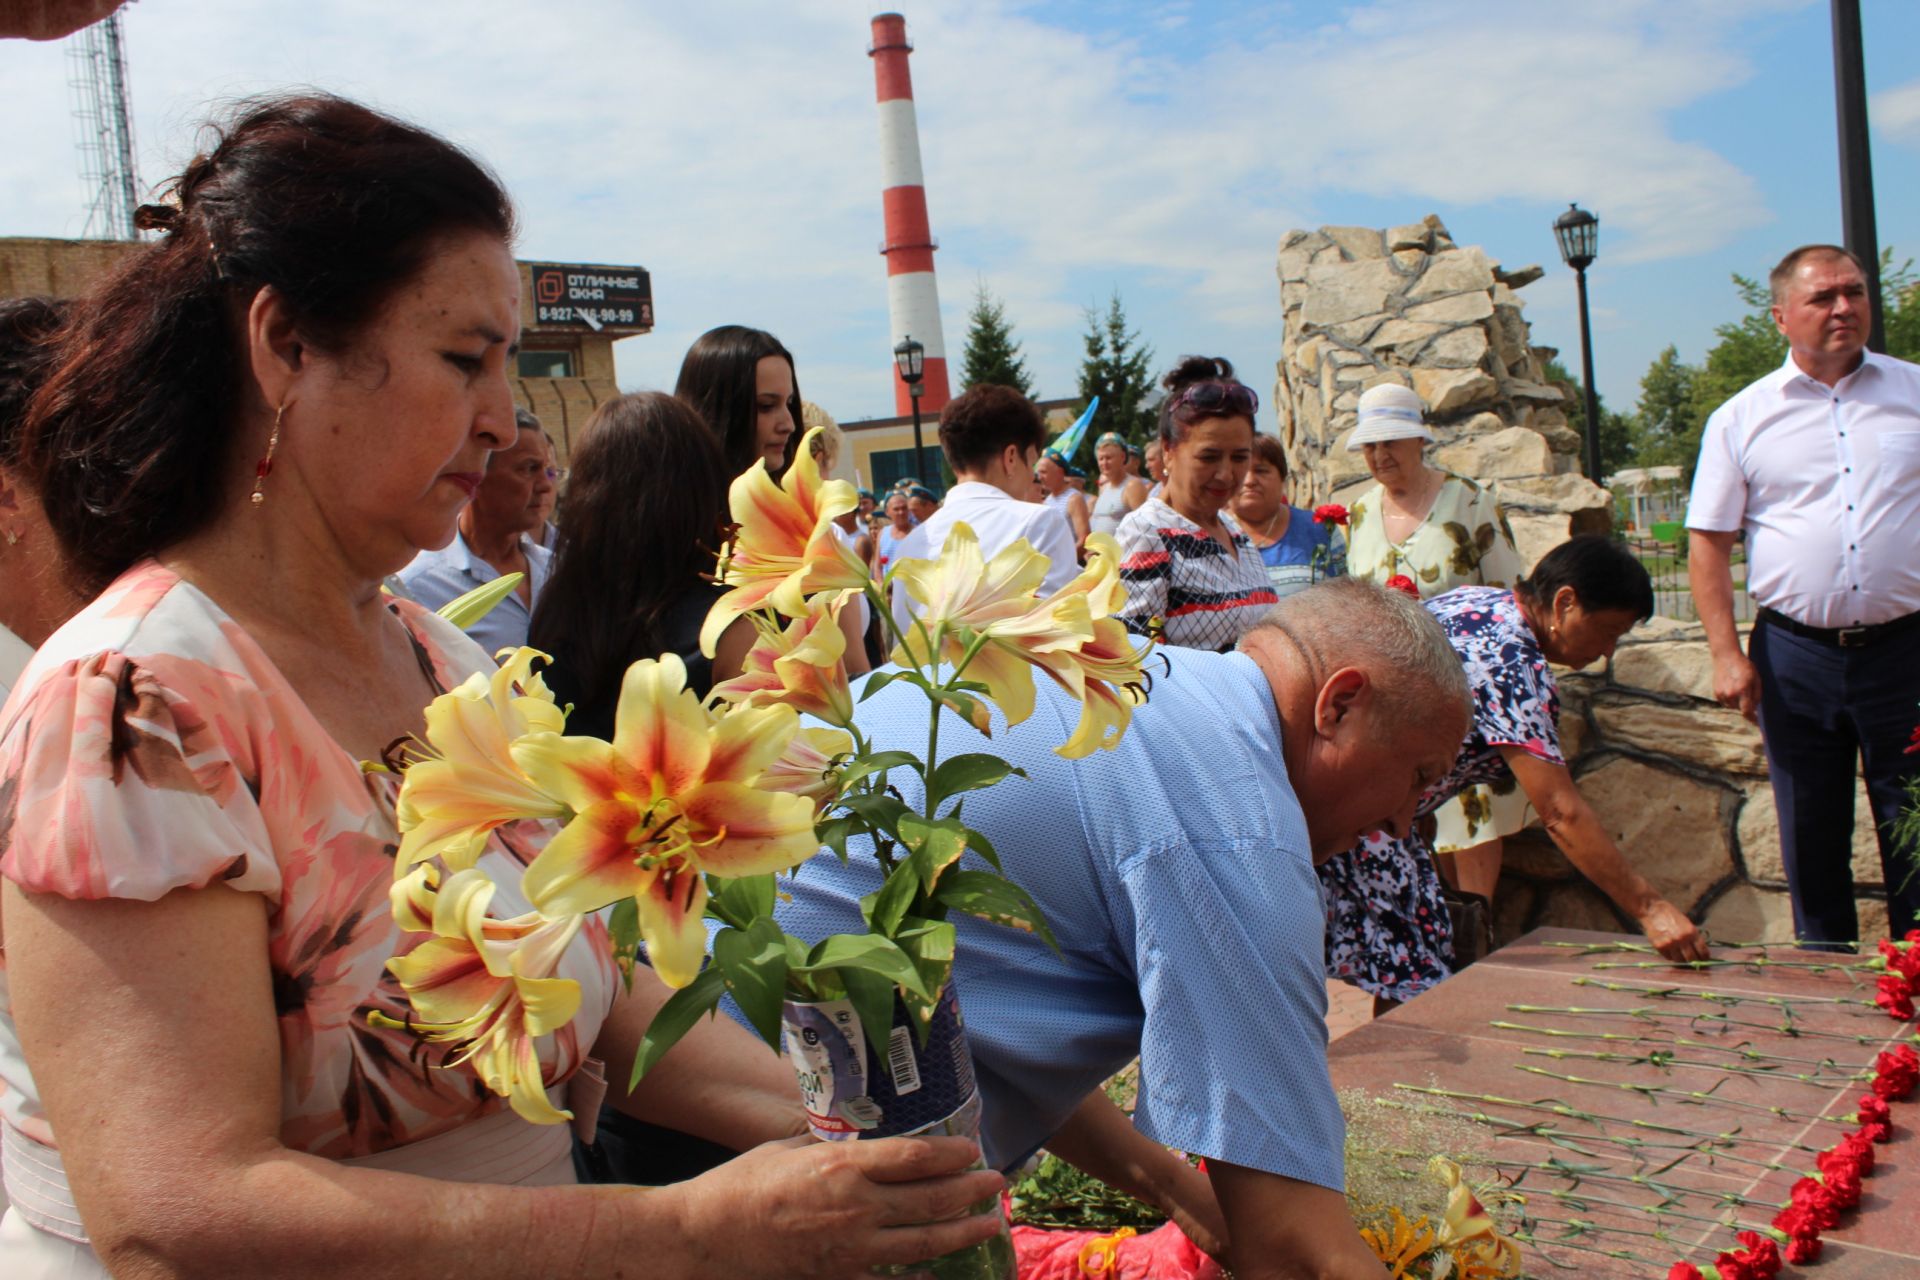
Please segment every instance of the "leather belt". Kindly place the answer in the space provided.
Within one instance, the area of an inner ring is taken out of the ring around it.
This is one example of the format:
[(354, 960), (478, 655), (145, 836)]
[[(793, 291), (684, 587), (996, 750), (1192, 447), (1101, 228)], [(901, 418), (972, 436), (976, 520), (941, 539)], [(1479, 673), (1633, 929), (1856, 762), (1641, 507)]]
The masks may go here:
[(1920, 628), (1920, 612), (1912, 613), (1883, 623), (1845, 628), (1819, 628), (1800, 623), (1772, 609), (1763, 607), (1757, 613), (1758, 620), (1804, 638), (1839, 648), (1865, 647)]

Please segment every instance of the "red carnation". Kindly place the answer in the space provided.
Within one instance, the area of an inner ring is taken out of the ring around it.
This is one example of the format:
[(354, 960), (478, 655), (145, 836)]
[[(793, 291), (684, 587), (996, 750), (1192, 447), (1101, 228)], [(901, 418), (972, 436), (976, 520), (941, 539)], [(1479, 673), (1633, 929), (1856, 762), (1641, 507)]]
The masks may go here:
[(1387, 579), (1384, 585), (1387, 589), (1401, 592), (1416, 600), (1420, 597), (1417, 585), (1411, 577), (1401, 574), (1396, 574)]
[(1920, 928), (1910, 930), (1904, 935), (1902, 940), (1908, 943), (1920, 943)]
[(1315, 523), (1329, 524), (1345, 527), (1349, 520), (1348, 508), (1340, 504), (1325, 504), (1314, 508), (1313, 517)]
[(1907, 977), (1900, 972), (1887, 972), (1877, 980), (1877, 992), (1873, 1002), (1896, 1020), (1909, 1021), (1915, 1017), (1912, 988)]
[(1683, 1261), (1673, 1263), (1666, 1280), (1704, 1280), (1703, 1274), (1694, 1264)]
[(1904, 754), (1911, 754), (1920, 753), (1920, 726), (1916, 726), (1911, 732), (1909, 745), (1904, 750)]
[(1872, 1174), (1875, 1161), (1872, 1135), (1863, 1130), (1846, 1135), (1834, 1150), (1846, 1152), (1858, 1166), (1863, 1177)]
[(1838, 1224), (1843, 1211), (1829, 1187), (1816, 1179), (1803, 1177), (1794, 1184), (1791, 1194), (1791, 1206), (1803, 1211), (1808, 1221), (1821, 1231), (1829, 1230)]
[(1717, 1257), (1714, 1265), (1721, 1280), (1770, 1280), (1766, 1274), (1753, 1265), (1751, 1257), (1745, 1251), (1721, 1252)]
[(1857, 1206), (1862, 1193), (1862, 1182), (1857, 1166), (1848, 1163), (1835, 1165), (1832, 1169), (1823, 1171), (1823, 1177), (1829, 1193), (1837, 1207), (1843, 1211)]
[[(1890, 1108), (1887, 1102), (1878, 1096), (1870, 1094), (1860, 1097), (1855, 1118), (1866, 1125), (1877, 1124), (1890, 1128)], [(1885, 1141), (1877, 1138), (1876, 1141)]]
[(1818, 1260), (1824, 1243), (1818, 1235), (1804, 1236), (1795, 1235), (1784, 1251), (1784, 1261), (1797, 1265), (1809, 1264)]
[(1920, 981), (1920, 947), (1883, 939), (1877, 944), (1888, 972), (1897, 973), (1906, 978), (1910, 986)]
[(1876, 1075), (1871, 1086), (1874, 1093), (1883, 1099), (1898, 1100), (1909, 1096), (1920, 1081), (1920, 1062), (1916, 1062), (1912, 1050), (1900, 1045), (1894, 1050), (1883, 1052), (1875, 1058)]
[(1778, 1274), (1782, 1267), (1782, 1261), (1777, 1243), (1772, 1239), (1750, 1230), (1738, 1232), (1737, 1239), (1747, 1248), (1747, 1262), (1761, 1276), (1769, 1280)]

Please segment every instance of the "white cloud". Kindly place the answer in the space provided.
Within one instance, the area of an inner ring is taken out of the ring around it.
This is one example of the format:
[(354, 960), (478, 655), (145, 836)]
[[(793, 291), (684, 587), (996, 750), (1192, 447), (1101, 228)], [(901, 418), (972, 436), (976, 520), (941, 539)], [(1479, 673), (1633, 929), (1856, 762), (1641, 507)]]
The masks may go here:
[(1873, 95), (1869, 112), (1870, 128), (1887, 139), (1920, 149), (1920, 79)]
[[(912, 11), (915, 80), (950, 350), (957, 359), (976, 276), (1006, 300), (1045, 395), (1068, 392), (1080, 354), (1081, 309), (1117, 286), (1167, 355), (1205, 339), (1271, 357), (1278, 323), (1272, 252), (1283, 230), (1336, 219), (1343, 198), (1398, 202), (1406, 215), (1509, 201), (1549, 204), (1588, 192), (1603, 202), (1612, 260), (1627, 263), (1690, 254), (1767, 216), (1755, 180), (1702, 143), (1674, 136), (1671, 115), (1749, 75), (1727, 36), (1755, 5), (1727, 0), (1678, 7), (1645, 0), (1582, 9), (1577, 33), (1560, 5), (1396, 0), (1309, 17), (1297, 6), (1225, 16), (1177, 2), (1110, 19), (1113, 31), (1066, 29), (1051, 6), (983, 0)], [(707, 326), (733, 321), (773, 328), (800, 356), (802, 387), (842, 419), (889, 411), (876, 130), (866, 21), (876, 6), (844, 0), (801, 6), (754, 0), (710, 6), (641, 6), (622, 0), (577, 0), (536, 12), (504, 0), (335, 0), (323, 6), (263, 7), (240, 0), (176, 0), (125, 11), (143, 174), (171, 173), (191, 152), (190, 127), (220, 98), (295, 84), (319, 85), (399, 111), (471, 147), (501, 171), (522, 207), (524, 256), (641, 263), (653, 269), (662, 328), (620, 348), (624, 383), (671, 386), (681, 351)], [(81, 205), (60, 47), (4, 42), (0, 69), (18, 127), (0, 145), (0, 233), (77, 235)], [(1898, 115), (1912, 85), (1876, 100), (1876, 124), (1920, 132), (1920, 118)]]

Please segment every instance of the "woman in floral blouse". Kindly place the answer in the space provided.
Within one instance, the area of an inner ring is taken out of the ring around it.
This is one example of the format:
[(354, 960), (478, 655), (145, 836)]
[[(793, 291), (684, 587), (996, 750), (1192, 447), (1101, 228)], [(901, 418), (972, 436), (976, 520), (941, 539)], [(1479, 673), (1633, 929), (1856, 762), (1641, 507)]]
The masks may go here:
[(1278, 601), (1262, 557), (1226, 508), (1243, 484), (1253, 451), (1258, 395), (1233, 377), (1232, 366), (1222, 358), (1188, 357), (1162, 380), (1168, 393), (1161, 406), (1159, 432), (1168, 474), (1164, 495), (1147, 499), (1120, 522), (1117, 537), (1123, 553), (1121, 576), (1129, 596), (1119, 615), (1129, 630), (1173, 645), (1226, 651)]
[[(1652, 589), (1646, 571), (1627, 551), (1603, 537), (1583, 535), (1555, 549), (1510, 590), (1466, 586), (1426, 603), (1462, 658), (1473, 700), (1473, 725), (1450, 771), (1428, 788), (1417, 810), (1424, 817), (1468, 785), (1513, 781), (1544, 817), (1548, 832), (1571, 862), (1638, 924), (1662, 954), (1675, 961), (1705, 958), (1705, 946), (1695, 926), (1626, 861), (1580, 794), (1562, 755), (1557, 728), (1559, 701), (1550, 663), (1579, 669), (1611, 654), (1620, 636), (1653, 611)], [(1374, 993), (1377, 1007), (1407, 1000), (1448, 977), (1452, 970), (1452, 931), (1429, 847), (1417, 826), (1406, 840), (1378, 833), (1319, 867), (1327, 910), (1326, 942), (1329, 974)]]
[(0, 1041), (7, 1215), (0, 1222), (0, 1274), (14, 1280), (144, 1274), (312, 1276), (625, 1274), (844, 1275), (878, 1263), (906, 1263), (986, 1237), (998, 1220), (975, 1216), (924, 1229), (884, 1225), (943, 1218), (999, 1187), (994, 1174), (911, 1181), (965, 1167), (972, 1143), (766, 1147), (683, 1185), (657, 1190), (572, 1187), (568, 1126), (522, 1120), (561, 1105), (591, 1118), (602, 1090), (637, 1117), (665, 1116), (739, 1148), (799, 1129), (790, 1073), (748, 1035), (707, 1023), (632, 1095), (625, 1087), (636, 1044), (667, 990), (644, 971), (625, 994), (597, 920), (542, 956), (544, 972), (578, 985), (579, 1014), (515, 1058), (511, 1109), (457, 1045), (419, 1040), (401, 974), (444, 973), (449, 946), (472, 962), (431, 997), (511, 1039), (526, 1015), (518, 977), (479, 962), (481, 944), (529, 910), (515, 873), (540, 850), (543, 829), (496, 830), (478, 853), (499, 890), (448, 915), (460, 939), (434, 937), (416, 892), (395, 893), (396, 819), (393, 762), (426, 732), (421, 707), (457, 685), (480, 697), (493, 663), (451, 625), (379, 589), (415, 552), (447, 542), (492, 453), (516, 435), (509, 372), (523, 309), (508, 198), (482, 166), (434, 136), (335, 97), (252, 102), (139, 220), (158, 232), (80, 304), (53, 373), (29, 406), (26, 435), (51, 521), (75, 571), (103, 593), (41, 647), (0, 718), (0, 895), (5, 935)]

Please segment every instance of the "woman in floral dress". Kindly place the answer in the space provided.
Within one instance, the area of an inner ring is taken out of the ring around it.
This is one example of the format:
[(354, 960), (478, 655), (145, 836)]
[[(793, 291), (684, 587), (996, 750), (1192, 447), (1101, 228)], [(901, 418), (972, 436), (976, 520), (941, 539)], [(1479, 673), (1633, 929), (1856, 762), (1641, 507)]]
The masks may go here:
[[(1567, 858), (1641, 927), (1663, 955), (1676, 960), (1704, 958), (1706, 949), (1695, 926), (1628, 863), (1580, 795), (1561, 751), (1557, 726), (1559, 700), (1550, 662), (1578, 669), (1611, 654), (1618, 638), (1652, 612), (1652, 590), (1646, 571), (1627, 551), (1603, 537), (1583, 535), (1552, 551), (1512, 589), (1462, 587), (1425, 605), (1446, 631), (1465, 667), (1474, 704), (1473, 727), (1448, 773), (1430, 786), (1417, 809), (1423, 818), (1466, 787), (1511, 779), (1545, 818), (1548, 831)], [(1445, 979), (1452, 971), (1452, 933), (1430, 847), (1416, 827), (1404, 840), (1378, 833), (1319, 867), (1327, 913), (1326, 943), (1329, 974), (1373, 993), (1378, 1008), (1405, 1001)]]
[[(126, 1273), (267, 1276), (727, 1274), (830, 1275), (937, 1254), (990, 1235), (998, 1218), (976, 1216), (931, 1229), (885, 1226), (955, 1213), (999, 1184), (992, 1175), (894, 1183), (965, 1167), (973, 1146), (761, 1149), (691, 1182), (654, 1192), (573, 1186), (567, 1129), (556, 1106), (590, 1118), (609, 1080), (618, 1104), (741, 1147), (798, 1130), (790, 1074), (748, 1035), (707, 1024), (631, 1096), (624, 1087), (637, 1042), (667, 990), (646, 974), (623, 994), (599, 922), (547, 935), (538, 973), (578, 986), (579, 1014), (536, 1042), (522, 977), (481, 963), (483, 941), (541, 933), (514, 873), (540, 851), (543, 828), (496, 829), (477, 853), (499, 888), (435, 927), (432, 879), (396, 883), (395, 777), (375, 762), (399, 760), (426, 731), (422, 706), (458, 685), (470, 699), (539, 694), (523, 663), (502, 671), (447, 622), (380, 593), (380, 581), (424, 548), (444, 545), (493, 452), (516, 435), (508, 370), (523, 310), (508, 199), (480, 165), (434, 136), (334, 97), (253, 102), (140, 220), (158, 232), (80, 304), (53, 372), (28, 409), (26, 447), (70, 565), (101, 594), (41, 647), (0, 716), (1, 1140), (10, 1206), (0, 1224), (0, 1276), (28, 1280)], [(470, 1021), (472, 1046), (422, 1041), (408, 1022)]]

